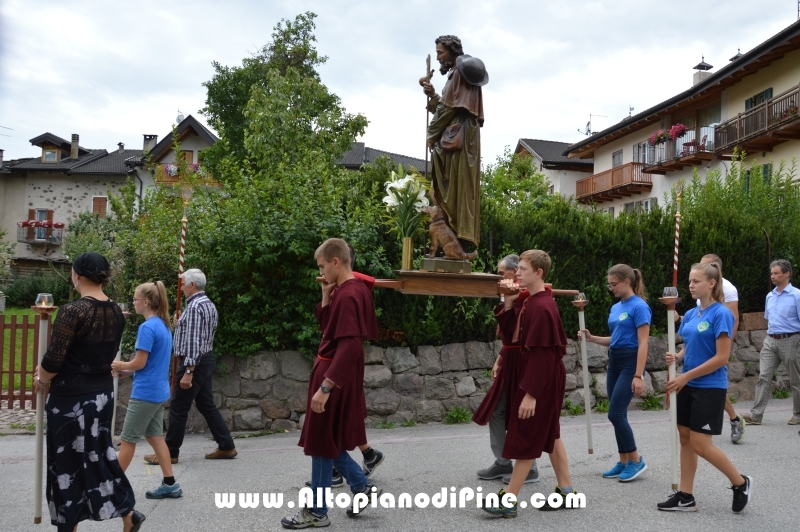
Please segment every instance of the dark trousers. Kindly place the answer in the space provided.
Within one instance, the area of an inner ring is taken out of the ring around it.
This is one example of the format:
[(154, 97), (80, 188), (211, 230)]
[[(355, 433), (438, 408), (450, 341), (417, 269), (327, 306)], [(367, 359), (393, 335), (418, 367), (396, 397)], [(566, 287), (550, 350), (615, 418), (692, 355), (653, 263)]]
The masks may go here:
[(634, 436), (627, 417), (628, 407), (634, 395), (631, 385), (636, 371), (638, 355), (638, 348), (611, 348), (609, 352), (609, 361), (607, 371), (607, 393), (609, 400), (608, 418), (614, 427), (617, 444), (619, 453), (629, 453), (637, 450)]
[(169, 422), (166, 437), (166, 441), (171, 457), (177, 458), (184, 439), (186, 424), (191, 405), (194, 400), (197, 409), (203, 416), (219, 449), (224, 451), (234, 449), (235, 446), (229, 430), (214, 402), (212, 394), (212, 377), (217, 364), (213, 353), (202, 356), (193, 373), (192, 386), (188, 389), (180, 388), (180, 380), (184, 376), (186, 368), (182, 360), (179, 365), (176, 378), (176, 382), (169, 410)]

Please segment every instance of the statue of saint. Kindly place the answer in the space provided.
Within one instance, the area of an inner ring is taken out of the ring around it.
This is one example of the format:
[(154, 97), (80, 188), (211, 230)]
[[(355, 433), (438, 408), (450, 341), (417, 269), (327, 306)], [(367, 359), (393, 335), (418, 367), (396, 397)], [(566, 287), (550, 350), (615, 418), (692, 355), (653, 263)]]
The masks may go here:
[(464, 54), (461, 41), (457, 36), (447, 35), (436, 38), (436, 56), (440, 66), (440, 73), (448, 77), (440, 97), (430, 82), (431, 73), (419, 80), (424, 92), (429, 98), (428, 110), (434, 114), (427, 130), (427, 140), (431, 155), (431, 178), (434, 202), (444, 210), (448, 223), (460, 241), (470, 242), (477, 247), (480, 237), (480, 130), (484, 121), (481, 87), (488, 83), (489, 77), (484, 64), (480, 59)]

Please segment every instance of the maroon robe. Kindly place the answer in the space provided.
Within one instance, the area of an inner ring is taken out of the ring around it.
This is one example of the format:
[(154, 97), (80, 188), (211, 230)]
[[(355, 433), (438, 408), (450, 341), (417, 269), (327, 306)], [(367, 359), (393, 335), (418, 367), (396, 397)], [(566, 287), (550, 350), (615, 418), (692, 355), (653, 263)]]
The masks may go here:
[[(484, 425), (488, 424), (505, 390), (506, 382), (506, 367), (509, 362), (508, 358), (519, 354), (519, 342), (513, 340), (511, 335), (504, 334), (502, 329), (498, 325), (496, 334), (501, 340), (503, 346), (500, 351), (500, 365), (498, 373), (478, 408), (471, 419), (478, 425)], [(530, 295), (526, 289), (522, 289), (519, 297), (515, 300), (514, 305), (521, 307), (522, 302)], [(496, 313), (502, 309), (503, 303), (496, 309)]]
[[(320, 324), (323, 335), (310, 377), (307, 399), (306, 417), (298, 445), (302, 446), (306, 455), (336, 458), (345, 450), (351, 450), (367, 442), (364, 421), (367, 415), (363, 386), (364, 374), (364, 357), (363, 342), (378, 338), (378, 329), (373, 300), (370, 291), (361, 279), (355, 278), (346, 281), (337, 287), (329, 305), (323, 307), (318, 304), (315, 314)], [(335, 383), (322, 413), (315, 413), (311, 408), (312, 398), (326, 378)]]
[[(566, 352), (566, 336), (557, 306), (550, 293), (545, 290), (527, 297), (521, 305), (516, 305), (509, 310), (500, 309), (496, 314), (499, 325), (504, 335), (517, 338), (521, 348), (518, 355), (509, 357), (506, 366), (506, 393), (507, 409), (506, 414), (507, 434), (502, 457), (509, 459), (537, 459), (543, 452), (552, 453), (555, 441), (560, 438), (560, 414), (564, 398), (566, 374), (562, 358)], [(519, 408), (526, 393), (537, 399), (534, 416), (525, 420), (519, 418)]]

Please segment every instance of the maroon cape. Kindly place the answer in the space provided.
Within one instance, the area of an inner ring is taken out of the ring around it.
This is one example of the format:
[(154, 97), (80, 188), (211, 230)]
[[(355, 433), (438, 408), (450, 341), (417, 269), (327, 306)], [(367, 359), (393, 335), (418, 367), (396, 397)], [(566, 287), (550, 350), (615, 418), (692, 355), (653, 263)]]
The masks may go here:
[[(343, 283), (337, 288), (330, 304), (324, 307), (318, 305), (315, 313), (323, 333), (318, 353), (311, 373), (307, 398), (306, 417), (298, 445), (302, 446), (306, 455), (336, 458), (345, 450), (351, 450), (367, 442), (364, 423), (367, 413), (363, 389), (364, 371), (364, 357), (363, 342), (378, 338), (378, 329), (374, 305), (370, 291), (362, 280), (355, 278)], [(326, 377), (337, 385), (333, 389), (322, 413), (314, 413), (311, 408), (312, 398)]]
[[(492, 383), (484, 398), (472, 418), (473, 422), (480, 425), (486, 425), (490, 420), (496, 407), (504, 393), (506, 384), (506, 368), (509, 362), (508, 358), (519, 354), (519, 342), (512, 341), (512, 336), (504, 334), (498, 324), (496, 336), (500, 338), (503, 345), (500, 351), (499, 355), (501, 359), (498, 375)], [(515, 300), (514, 305), (520, 308), (524, 301), (529, 295), (526, 289), (522, 289), (519, 297)], [(494, 311), (498, 314), (502, 309), (503, 303)]]
[[(567, 340), (558, 309), (550, 293), (545, 290), (532, 295), (521, 304), (507, 311), (501, 309), (496, 315), (502, 333), (511, 337), (517, 336), (521, 348), (519, 354), (508, 358), (505, 388), (507, 405), (506, 415), (507, 433), (503, 454), (504, 459), (537, 459), (545, 452), (551, 454), (556, 440), (560, 438), (560, 414), (564, 396), (566, 375), (562, 358), (566, 351)], [(536, 399), (535, 416), (525, 420), (520, 419), (518, 413), (520, 405), (527, 392)]]

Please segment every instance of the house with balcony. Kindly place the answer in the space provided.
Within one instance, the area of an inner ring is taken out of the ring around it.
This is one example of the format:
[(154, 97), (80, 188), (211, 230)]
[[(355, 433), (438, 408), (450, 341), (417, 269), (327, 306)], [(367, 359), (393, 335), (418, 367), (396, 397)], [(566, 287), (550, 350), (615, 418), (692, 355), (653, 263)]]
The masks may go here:
[(615, 215), (624, 210), (647, 209), (657, 205), (668, 191), (681, 179), (691, 179), (694, 170), (720, 168), (725, 176), (734, 150), (745, 153), (748, 163), (763, 165), (768, 172), (771, 164), (800, 157), (800, 20), (743, 54), (739, 52), (717, 71), (703, 59), (696, 67), (692, 87), (673, 97), (566, 148), (562, 154), (571, 159), (594, 161), (593, 174), (577, 181), (575, 187), (575, 199), (585, 204), (592, 204)]
[(519, 140), (515, 150), (515, 155), (530, 157), (531, 166), (544, 175), (550, 184), (549, 194), (560, 194), (567, 197), (575, 195), (576, 182), (593, 173), (593, 162), (591, 158), (586, 159), (570, 158), (562, 154), (571, 144), (564, 142), (524, 138)]

